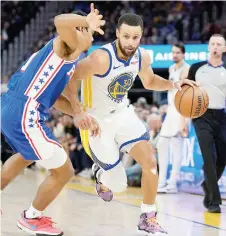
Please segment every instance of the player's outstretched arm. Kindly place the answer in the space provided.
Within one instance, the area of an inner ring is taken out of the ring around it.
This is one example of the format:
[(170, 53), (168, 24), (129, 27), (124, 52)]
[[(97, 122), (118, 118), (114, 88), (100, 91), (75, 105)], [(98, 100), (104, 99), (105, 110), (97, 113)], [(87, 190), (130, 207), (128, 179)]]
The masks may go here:
[(53, 106), (55, 108), (59, 111), (63, 113), (71, 116), (74, 117), (74, 121), (77, 127), (78, 127), (83, 130), (90, 130), (92, 136), (96, 136), (100, 135), (101, 131), (100, 127), (96, 120), (93, 117), (87, 116), (85, 112), (80, 113), (76, 115), (77, 114), (75, 114), (70, 102), (65, 96), (61, 95), (60, 96), (59, 98), (58, 98)]
[(91, 117), (85, 112), (80, 104), (78, 97), (75, 103), (77, 104), (76, 113), (72, 107), (71, 103), (68, 99), (67, 97), (68, 95), (68, 91), (67, 86), (64, 91), (56, 101), (54, 105), (52, 106), (55, 108), (59, 111), (63, 113), (71, 116), (74, 117), (74, 121), (77, 127), (78, 127), (83, 130), (89, 130), (92, 132), (92, 136), (96, 136), (100, 135), (101, 131), (101, 130), (98, 123), (97, 122), (93, 117)]
[[(88, 31), (84, 30), (83, 32), (77, 32), (76, 28), (79, 27), (89, 28), (93, 31), (95, 31), (101, 34), (104, 34), (104, 32), (101, 28), (105, 23), (105, 21), (101, 19), (104, 16), (100, 15), (98, 10), (94, 8), (94, 4), (92, 3), (90, 7), (90, 13), (86, 16), (82, 16), (75, 14), (63, 14), (59, 15), (54, 18), (54, 23), (56, 27), (57, 32), (60, 37), (60, 39), (66, 43), (72, 50), (77, 50), (81, 49), (81, 52), (85, 47), (86, 49), (86, 45), (88, 45), (92, 42), (86, 42), (87, 39), (89, 41), (93, 39), (92, 38), (91, 36), (92, 32), (88, 30)], [(86, 34), (91, 34), (87, 37), (88, 35)]]
[(58, 98), (53, 106), (55, 108), (59, 111), (65, 114), (72, 116), (74, 116), (74, 112), (72, 108), (71, 104), (67, 98), (62, 95), (61, 94), (59, 98)]
[(150, 56), (149, 55), (147, 51), (143, 49), (141, 49), (142, 61), (141, 65), (141, 69), (138, 75), (140, 78), (143, 84), (143, 85), (146, 89), (160, 91), (170, 90), (174, 88), (176, 88), (180, 90), (182, 85), (184, 84), (188, 84), (192, 86), (196, 85), (196, 83), (192, 81), (186, 80), (188, 79), (183, 79), (175, 83), (174, 83), (171, 81), (165, 79), (153, 73), (153, 71), (150, 66), (151, 62)]

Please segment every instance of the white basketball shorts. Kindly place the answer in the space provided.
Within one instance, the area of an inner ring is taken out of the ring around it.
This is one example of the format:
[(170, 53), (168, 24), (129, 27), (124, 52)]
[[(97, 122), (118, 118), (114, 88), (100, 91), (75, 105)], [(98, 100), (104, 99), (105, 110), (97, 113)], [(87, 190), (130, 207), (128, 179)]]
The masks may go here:
[(98, 119), (98, 116), (95, 116), (101, 128), (101, 137), (91, 137), (89, 133), (81, 132), (81, 135), (84, 147), (86, 151), (97, 164), (105, 170), (111, 169), (115, 166), (120, 162), (119, 155), (120, 151), (129, 153), (131, 149), (136, 143), (141, 141), (150, 139), (149, 132), (146, 127), (144, 123), (138, 118), (134, 110), (134, 106), (129, 106), (122, 110), (109, 115), (102, 119)]

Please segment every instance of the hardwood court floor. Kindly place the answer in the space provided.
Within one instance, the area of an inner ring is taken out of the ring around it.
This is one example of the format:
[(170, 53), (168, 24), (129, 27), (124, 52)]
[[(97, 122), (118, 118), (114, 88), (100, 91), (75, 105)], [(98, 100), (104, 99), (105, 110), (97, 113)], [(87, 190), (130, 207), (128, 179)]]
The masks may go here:
[[(115, 200), (110, 203), (106, 203), (96, 196), (93, 186), (93, 181), (77, 177), (74, 177), (72, 180), (46, 211), (47, 215), (52, 217), (64, 231), (64, 236), (137, 236), (136, 227), (140, 213), (141, 193), (140, 188), (130, 188), (124, 193), (115, 195)], [(207, 213), (202, 205), (202, 197), (189, 194), (180, 193), (175, 195), (157, 195), (157, 204), (159, 212), (158, 217), (160, 224), (169, 232), (168, 236), (226, 236), (226, 202), (224, 201), (222, 208), (222, 214), (211, 214)], [(2, 196), (1, 208), (3, 211), (1, 222), (1, 236), (26, 236), (28, 234), (19, 230), (16, 226), (16, 221), (21, 211), (29, 207), (38, 186), (44, 178), (44, 174), (39, 172), (28, 171), (18, 177), (6, 190)]]

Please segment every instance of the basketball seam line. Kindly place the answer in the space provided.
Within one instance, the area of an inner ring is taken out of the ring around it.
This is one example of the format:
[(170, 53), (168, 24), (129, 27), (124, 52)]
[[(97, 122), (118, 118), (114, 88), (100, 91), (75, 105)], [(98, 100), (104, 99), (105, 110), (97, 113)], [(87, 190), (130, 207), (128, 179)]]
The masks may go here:
[(188, 87), (184, 92), (181, 97), (179, 103), (179, 110), (181, 114), (181, 109), (180, 108), (182, 97), (183, 97), (185, 93), (190, 87)]
[(191, 118), (193, 108), (194, 94), (194, 88), (192, 87), (193, 94), (192, 95), (192, 103), (191, 107), (190, 118)]

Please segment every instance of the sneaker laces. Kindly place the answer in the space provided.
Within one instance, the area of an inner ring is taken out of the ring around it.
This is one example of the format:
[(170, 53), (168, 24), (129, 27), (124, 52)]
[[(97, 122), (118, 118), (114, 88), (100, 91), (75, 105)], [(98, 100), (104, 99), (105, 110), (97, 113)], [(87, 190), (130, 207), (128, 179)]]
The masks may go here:
[(158, 224), (156, 217), (151, 217), (153, 218), (148, 218), (147, 221), (148, 222), (156, 224)]
[(151, 218), (146, 219), (146, 221), (150, 226), (150, 224), (154, 224), (158, 226), (159, 228), (160, 226), (157, 221), (156, 217), (153, 217)]
[(43, 226), (53, 227), (53, 223), (54, 224), (56, 223), (52, 221), (52, 218), (43, 216), (39, 218), (38, 219)]

